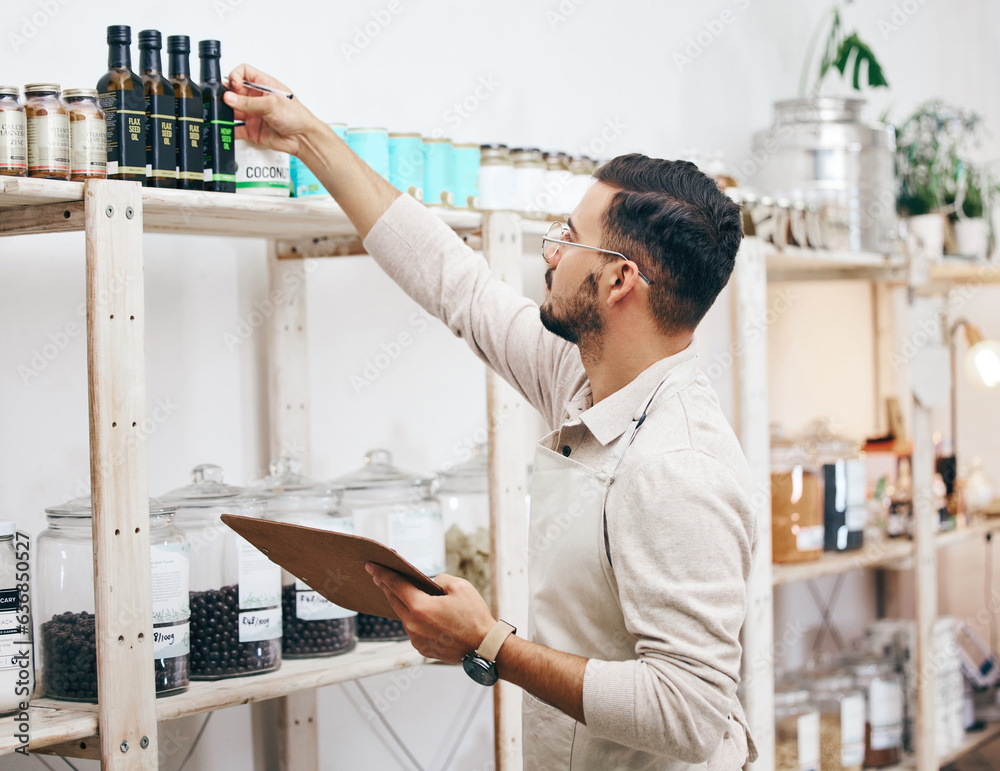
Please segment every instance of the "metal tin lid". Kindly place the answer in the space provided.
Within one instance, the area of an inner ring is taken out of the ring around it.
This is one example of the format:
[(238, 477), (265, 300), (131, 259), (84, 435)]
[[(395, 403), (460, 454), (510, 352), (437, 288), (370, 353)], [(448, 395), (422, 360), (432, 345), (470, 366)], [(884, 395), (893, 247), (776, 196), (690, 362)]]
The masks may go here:
[(330, 497), (342, 493), (345, 488), (331, 483), (322, 483), (302, 476), (300, 460), (290, 457), (274, 458), (269, 465), (269, 474), (253, 484), (251, 489), (268, 497)]
[(392, 455), (388, 450), (374, 449), (366, 452), (364, 465), (353, 472), (348, 473), (334, 479), (335, 484), (344, 486), (348, 491), (380, 488), (425, 486), (433, 483), (433, 478), (402, 470), (392, 464)]
[(18, 87), (14, 86), (0, 85), (0, 96), (12, 96), (19, 97), (20, 91)]
[(73, 88), (67, 89), (63, 92), (63, 97), (67, 99), (74, 98), (98, 98), (98, 92), (96, 89), (84, 88)]
[[(88, 494), (64, 502), (45, 509), (45, 513), (54, 517), (81, 518), (91, 518), (93, 513), (92, 495)], [(169, 505), (157, 499), (149, 498), (149, 515), (161, 515), (174, 513), (177, 507)]]
[(388, 136), (391, 138), (421, 138), (421, 134), (416, 132), (389, 132)]
[(491, 143), (489, 144), (481, 144), (480, 146), (481, 150), (487, 151), (490, 150), (504, 150), (504, 151), (508, 150), (507, 144), (497, 143)]
[(473, 149), (478, 151), (481, 149), (479, 145), (475, 143), (453, 143), (453, 147), (456, 149)]
[(332, 129), (341, 128), (346, 131), (347, 127), (347, 123), (337, 122), (329, 122), (325, 124)]
[(375, 127), (364, 127), (360, 128), (348, 128), (346, 133), (350, 134), (371, 133), (388, 134), (387, 129)]
[(440, 475), (441, 483), (439, 489), (439, 493), (489, 493), (489, 463), (488, 444), (484, 442), (476, 445), (473, 449), (471, 457), (465, 461), (444, 472)]
[(235, 503), (240, 504), (263, 500), (262, 496), (253, 494), (243, 488), (226, 484), (223, 480), (223, 471), (221, 467), (211, 464), (201, 464), (192, 470), (192, 484), (166, 492), (161, 498), (165, 502), (178, 508), (209, 507)]
[(442, 144), (444, 143), (451, 144), (451, 138), (431, 137), (424, 137), (422, 140), (424, 144)]
[(60, 85), (57, 83), (33, 83), (31, 84), (26, 84), (24, 90), (26, 95), (34, 94), (55, 93), (60, 93)]
[(830, 95), (822, 95), (813, 97), (799, 98), (777, 101), (775, 105), (776, 121), (781, 124), (819, 122), (863, 122), (866, 100), (862, 98)]

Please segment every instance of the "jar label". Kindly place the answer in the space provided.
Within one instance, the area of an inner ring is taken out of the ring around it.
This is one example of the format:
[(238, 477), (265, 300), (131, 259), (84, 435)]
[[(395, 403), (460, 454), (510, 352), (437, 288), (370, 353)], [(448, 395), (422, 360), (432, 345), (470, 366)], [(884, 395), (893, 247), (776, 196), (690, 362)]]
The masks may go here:
[(105, 175), (107, 167), (106, 134), (106, 123), (102, 119), (89, 117), (82, 120), (71, 121), (70, 125), (71, 133), (71, 175), (85, 174), (90, 175)]
[(32, 654), (32, 645), (30, 641), (18, 640), (6, 638), (0, 638), (0, 670), (19, 669), (26, 669), (31, 670)]
[(863, 531), (867, 521), (867, 508), (864, 504), (859, 506), (850, 506), (847, 510), (845, 516), (845, 521), (846, 529), (852, 532)]
[(145, 99), (146, 121), (146, 177), (156, 178), (175, 179), (177, 172), (177, 151), (174, 108), (174, 100), (172, 96), (160, 95), (147, 95)]
[(108, 176), (125, 175), (138, 175), (145, 176), (146, 156), (145, 147), (145, 128), (146, 118), (144, 94), (141, 87), (100, 93), (99, 104), (105, 115)]
[(20, 591), (14, 587), (10, 589), (0, 590), (0, 636), (18, 635), (25, 632), (19, 623), (18, 617), (21, 606)]
[[(241, 537), (237, 537), (238, 545), (238, 576), (239, 606), (240, 610), (249, 610), (269, 608), (278, 608), (280, 617), (281, 589), (281, 569), (251, 544)], [(258, 639), (272, 639), (267, 637)]]
[(806, 551), (819, 550), (823, 549), (824, 541), (824, 527), (820, 525), (811, 527), (803, 527), (799, 529), (796, 535), (796, 547), (798, 551)]
[(68, 116), (54, 114), (27, 119), (28, 163), (28, 172), (39, 171), (68, 172), (70, 168), (70, 137)]
[(153, 624), (171, 624), (190, 618), (189, 599), (189, 557), (190, 547), (186, 542), (178, 544), (160, 544), (151, 546), (151, 567)]
[(444, 535), (442, 517), (439, 511), (425, 510), (399, 511), (388, 514), (388, 546), (396, 551), (404, 558), (425, 574), (432, 577), (445, 570)]
[(901, 746), (902, 740), (903, 695), (899, 682), (880, 680), (872, 680), (869, 689), (869, 721), (871, 729), (870, 743), (872, 750), (883, 750)]
[(160, 659), (174, 658), (188, 655), (190, 651), (190, 640), (189, 623), (185, 620), (184, 623), (154, 627), (153, 633), (154, 647), (154, 659)]
[(841, 704), (841, 752), (842, 756), (841, 765), (845, 767), (860, 766), (864, 762), (865, 746), (865, 698), (861, 693), (844, 698)]
[(282, 636), (282, 612), (280, 607), (263, 610), (244, 611), (239, 613), (239, 642), (256, 642), (277, 639)]
[(25, 112), (9, 110), (0, 112), (0, 169), (24, 170), (27, 166), (27, 141)]
[(813, 712), (799, 717), (797, 721), (798, 761), (799, 771), (819, 771), (820, 763), (820, 720), (818, 712)]
[(256, 146), (241, 140), (237, 143), (236, 168), (236, 190), (255, 189), (266, 189), (278, 191), (282, 195), (289, 195), (291, 188), (290, 163), (288, 155)]
[(357, 613), (342, 607), (330, 601), (317, 592), (310, 590), (300, 590), (296, 589), (296, 618), (303, 621), (333, 620), (354, 617)]
[(175, 105), (177, 124), (177, 174), (179, 179), (203, 181), (204, 177), (204, 158), (201, 140), (203, 118), (201, 100), (196, 98), (175, 98)]

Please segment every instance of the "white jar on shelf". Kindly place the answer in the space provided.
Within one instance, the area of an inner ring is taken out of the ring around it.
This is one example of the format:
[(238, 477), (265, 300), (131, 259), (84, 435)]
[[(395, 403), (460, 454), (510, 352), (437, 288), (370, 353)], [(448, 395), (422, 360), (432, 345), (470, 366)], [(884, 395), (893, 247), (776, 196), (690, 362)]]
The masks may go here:
[(30, 598), (29, 555), (26, 544), (15, 544), (16, 529), (14, 522), (0, 520), (0, 716), (16, 713), (29, 701), (34, 691), (34, 655), (32, 639), (32, 623), (29, 604)]

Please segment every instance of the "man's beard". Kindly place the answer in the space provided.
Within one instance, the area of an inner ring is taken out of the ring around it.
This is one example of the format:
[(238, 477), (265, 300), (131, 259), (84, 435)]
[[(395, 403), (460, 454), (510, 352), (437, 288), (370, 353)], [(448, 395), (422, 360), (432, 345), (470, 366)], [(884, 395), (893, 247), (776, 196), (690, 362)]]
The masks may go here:
[[(565, 301), (562, 313), (556, 314), (551, 296), (540, 308), (540, 318), (543, 325), (548, 331), (573, 344), (590, 346), (595, 345), (599, 346), (603, 330), (603, 322), (599, 310), (599, 281), (597, 273), (591, 273), (582, 283), (576, 295)], [(551, 282), (552, 268), (545, 273), (546, 286), (551, 290)]]

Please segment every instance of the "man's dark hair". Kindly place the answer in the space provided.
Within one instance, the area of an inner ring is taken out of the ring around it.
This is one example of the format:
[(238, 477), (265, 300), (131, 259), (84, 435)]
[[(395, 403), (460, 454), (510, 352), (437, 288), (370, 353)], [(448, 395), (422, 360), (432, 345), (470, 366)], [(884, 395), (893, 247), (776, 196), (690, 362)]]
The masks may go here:
[(603, 217), (604, 248), (619, 252), (635, 262), (650, 281), (650, 306), (658, 327), (666, 334), (695, 329), (731, 276), (743, 232), (740, 207), (721, 191), (717, 184), (690, 162), (655, 159), (639, 154), (629, 154), (614, 158), (595, 172), (596, 179), (617, 189)]

